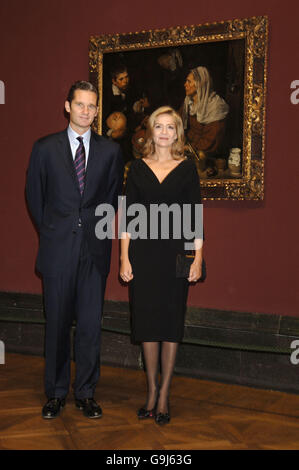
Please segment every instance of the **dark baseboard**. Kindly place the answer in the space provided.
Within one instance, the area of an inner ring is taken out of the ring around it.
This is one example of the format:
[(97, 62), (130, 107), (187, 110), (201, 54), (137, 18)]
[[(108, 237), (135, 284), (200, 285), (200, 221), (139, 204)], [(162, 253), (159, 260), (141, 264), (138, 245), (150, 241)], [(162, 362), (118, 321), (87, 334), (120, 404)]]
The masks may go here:
[[(186, 316), (184, 340), (180, 346), (177, 358), (175, 373), (198, 378), (295, 393), (299, 393), (299, 365), (291, 364), (292, 340), (299, 340), (299, 318), (276, 315), (225, 311), (188, 307)], [(44, 355), (44, 338), (45, 320), (43, 309), (42, 296), (32, 294), (0, 293), (0, 340), (4, 342), (6, 352), (14, 352), (23, 354)], [(130, 337), (130, 318), (128, 302), (105, 301), (102, 328), (102, 345), (101, 360), (103, 364), (132, 368), (143, 368), (140, 345), (132, 344)], [(75, 333), (75, 324), (72, 329), (72, 337)]]

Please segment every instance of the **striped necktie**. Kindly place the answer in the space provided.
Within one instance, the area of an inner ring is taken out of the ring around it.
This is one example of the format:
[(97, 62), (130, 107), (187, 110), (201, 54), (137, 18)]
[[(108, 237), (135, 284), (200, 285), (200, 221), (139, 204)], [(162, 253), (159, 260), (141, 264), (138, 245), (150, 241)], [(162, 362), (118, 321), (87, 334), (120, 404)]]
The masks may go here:
[(79, 140), (79, 145), (76, 151), (75, 158), (75, 167), (79, 184), (80, 192), (82, 197), (83, 189), (84, 191), (85, 175), (85, 150), (82, 137), (77, 137), (78, 142)]

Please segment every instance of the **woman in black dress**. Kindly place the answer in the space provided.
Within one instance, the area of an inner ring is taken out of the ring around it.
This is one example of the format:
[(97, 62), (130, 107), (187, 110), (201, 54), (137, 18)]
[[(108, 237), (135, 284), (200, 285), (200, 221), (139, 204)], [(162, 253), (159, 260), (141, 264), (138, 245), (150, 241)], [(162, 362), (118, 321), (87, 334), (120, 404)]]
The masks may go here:
[[(144, 158), (133, 161), (128, 174), (126, 186), (126, 232), (122, 233), (120, 263), (120, 277), (129, 284), (130, 303), (132, 318), (132, 332), (134, 340), (142, 343), (147, 377), (148, 392), (146, 405), (137, 412), (139, 419), (153, 417), (159, 425), (168, 423), (170, 419), (168, 399), (170, 385), (175, 363), (177, 349), (184, 332), (184, 322), (189, 282), (195, 282), (201, 277), (202, 261), (202, 238), (194, 239), (195, 257), (191, 265), (188, 278), (176, 278), (176, 257), (178, 253), (184, 253), (186, 238), (181, 216), (178, 225), (174, 214), (180, 214), (184, 204), (189, 204), (192, 209), (201, 202), (199, 179), (195, 164), (184, 157), (184, 132), (181, 118), (172, 108), (164, 106), (155, 111), (148, 120), (147, 134), (144, 149)], [(161, 351), (161, 380), (158, 386), (158, 369)], [(159, 216), (157, 208), (161, 211)]]

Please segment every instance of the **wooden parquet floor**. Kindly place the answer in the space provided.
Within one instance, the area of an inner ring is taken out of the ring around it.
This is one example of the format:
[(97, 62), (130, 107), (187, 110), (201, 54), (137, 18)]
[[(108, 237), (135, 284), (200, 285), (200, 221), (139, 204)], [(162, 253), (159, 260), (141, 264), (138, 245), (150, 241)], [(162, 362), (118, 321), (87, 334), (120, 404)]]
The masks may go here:
[(152, 420), (140, 421), (136, 418), (136, 409), (144, 404), (146, 385), (144, 373), (140, 371), (103, 366), (96, 396), (103, 409), (103, 417), (98, 420), (87, 419), (75, 407), (71, 392), (66, 405), (59, 418), (52, 420), (43, 420), (41, 416), (41, 408), (45, 401), (43, 390), (43, 358), (24, 355), (6, 354), (6, 363), (0, 367), (0, 449), (15, 450), (154, 450), (268, 450), (299, 450), (299, 396), (273, 391), (256, 389), (176, 376), (173, 379), (171, 398), (171, 423), (164, 427), (157, 426)]

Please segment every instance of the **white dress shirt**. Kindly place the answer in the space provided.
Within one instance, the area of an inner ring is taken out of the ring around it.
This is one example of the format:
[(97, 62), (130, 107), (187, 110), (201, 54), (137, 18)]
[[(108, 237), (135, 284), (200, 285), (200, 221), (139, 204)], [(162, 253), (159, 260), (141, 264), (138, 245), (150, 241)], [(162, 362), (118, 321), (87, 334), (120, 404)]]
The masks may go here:
[(69, 124), (67, 131), (71, 149), (72, 153), (73, 159), (75, 159), (75, 155), (78, 147), (80, 144), (78, 140), (77, 141), (77, 137), (82, 137), (85, 150), (85, 168), (86, 168), (88, 160), (89, 150), (90, 145), (91, 129), (89, 128), (85, 133), (81, 135), (74, 131), (70, 125)]

